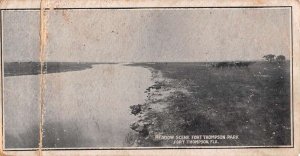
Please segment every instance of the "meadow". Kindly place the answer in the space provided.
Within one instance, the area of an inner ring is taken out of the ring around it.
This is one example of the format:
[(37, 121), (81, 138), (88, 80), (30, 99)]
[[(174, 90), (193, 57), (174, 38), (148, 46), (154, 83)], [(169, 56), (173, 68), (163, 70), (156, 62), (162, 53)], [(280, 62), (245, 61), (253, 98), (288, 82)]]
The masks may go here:
[[(291, 128), (290, 79), (289, 61), (281, 62), (262, 62), (251, 62), (248, 66), (240, 67), (236, 66), (218, 67), (213, 63), (139, 63), (133, 65), (143, 66), (152, 70), (153, 75), (160, 77), (151, 88), (153, 93), (148, 92), (148, 100), (144, 105), (144, 117), (139, 122), (153, 123), (146, 125), (148, 137), (138, 137), (141, 146), (174, 146), (171, 141), (162, 141), (153, 139), (155, 134), (168, 135), (233, 135), (238, 135), (240, 139), (226, 140), (221, 140), (217, 145), (250, 146), (273, 145), (291, 145)], [(154, 109), (157, 104), (165, 104), (164, 108), (161, 112)], [(163, 90), (167, 91), (170, 90), (168, 95), (161, 98), (157, 98)], [(188, 91), (183, 91), (179, 88), (184, 88)]]

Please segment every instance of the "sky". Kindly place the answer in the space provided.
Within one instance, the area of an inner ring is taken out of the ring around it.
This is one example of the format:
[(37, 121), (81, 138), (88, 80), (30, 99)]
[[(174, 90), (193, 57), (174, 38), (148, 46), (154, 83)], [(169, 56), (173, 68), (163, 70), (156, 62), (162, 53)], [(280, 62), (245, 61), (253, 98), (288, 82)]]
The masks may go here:
[[(266, 54), (284, 55), (288, 58), (291, 51), (291, 25), (290, 8), (184, 8), (171, 9), (93, 9), (53, 10), (47, 12), (47, 28), (46, 61), (87, 62), (198, 62), (209, 61), (259, 60)], [(3, 53), (5, 61), (39, 61), (39, 26), (40, 20), (38, 11), (3, 11)]]

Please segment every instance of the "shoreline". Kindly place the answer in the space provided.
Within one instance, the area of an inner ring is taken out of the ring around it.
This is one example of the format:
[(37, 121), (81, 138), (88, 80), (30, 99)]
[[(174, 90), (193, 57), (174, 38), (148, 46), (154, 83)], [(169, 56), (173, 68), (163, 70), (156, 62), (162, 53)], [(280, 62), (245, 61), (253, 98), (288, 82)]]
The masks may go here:
[[(161, 71), (148, 66), (141, 66), (151, 71), (151, 79), (154, 84), (148, 87), (145, 92), (148, 95), (143, 104), (133, 105), (130, 107), (132, 111), (132, 115), (136, 115), (139, 119), (135, 122), (130, 125), (131, 129), (137, 133), (133, 134), (129, 134), (129, 138), (133, 138), (129, 144), (134, 147), (138, 147), (142, 146), (146, 147), (153, 146), (164, 146), (165, 144), (164, 140), (157, 140), (157, 135), (168, 135), (160, 132), (160, 126), (159, 122), (164, 115), (169, 114), (164, 112), (169, 112), (168, 108), (170, 104), (169, 99), (172, 96), (174, 96), (174, 93), (179, 92), (184, 94), (184, 96), (189, 96), (189, 91), (176, 80), (164, 77)], [(140, 111), (135, 111), (138, 109)], [(126, 140), (131, 140), (127, 138)]]

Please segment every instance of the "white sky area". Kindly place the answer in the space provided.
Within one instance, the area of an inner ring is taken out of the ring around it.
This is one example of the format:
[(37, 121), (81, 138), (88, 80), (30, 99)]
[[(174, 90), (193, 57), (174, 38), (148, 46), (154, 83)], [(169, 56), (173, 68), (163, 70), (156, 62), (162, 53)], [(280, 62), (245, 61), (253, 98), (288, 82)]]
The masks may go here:
[[(284, 55), (288, 59), (291, 52), (291, 15), (290, 8), (204, 8), (176, 9), (92, 9), (54, 10), (47, 12), (47, 31), (48, 39), (46, 45), (47, 61), (78, 62), (169, 62), (197, 62), (208, 61), (261, 60), (262, 56), (267, 54)], [(40, 24), (39, 11), (3, 11), (3, 53), (5, 62), (16, 61), (39, 61), (39, 36)]]

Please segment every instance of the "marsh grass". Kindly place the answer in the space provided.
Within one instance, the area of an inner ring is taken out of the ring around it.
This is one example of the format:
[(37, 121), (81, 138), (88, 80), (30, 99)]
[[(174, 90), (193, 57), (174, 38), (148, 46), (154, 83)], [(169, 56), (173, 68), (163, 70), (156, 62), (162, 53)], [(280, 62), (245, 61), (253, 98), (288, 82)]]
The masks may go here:
[[(212, 65), (214, 63), (167, 63), (137, 64), (157, 71), (161, 71), (163, 77), (170, 79), (178, 83), (167, 84), (161, 83), (168, 88), (188, 88), (188, 94), (178, 91), (165, 98), (165, 102), (169, 105), (164, 112), (147, 111), (148, 118), (155, 118), (157, 123), (151, 126), (150, 132), (166, 134), (203, 135), (211, 134), (218, 135), (239, 135), (239, 140), (223, 140), (217, 145), (249, 145), (253, 146), (258, 145), (291, 145), (290, 106), (290, 84), (289, 61), (279, 63), (259, 62), (253, 63), (247, 67), (233, 67), (217, 68)], [(141, 146), (158, 144), (152, 139), (142, 140)], [(163, 142), (168, 146), (172, 144)]]

